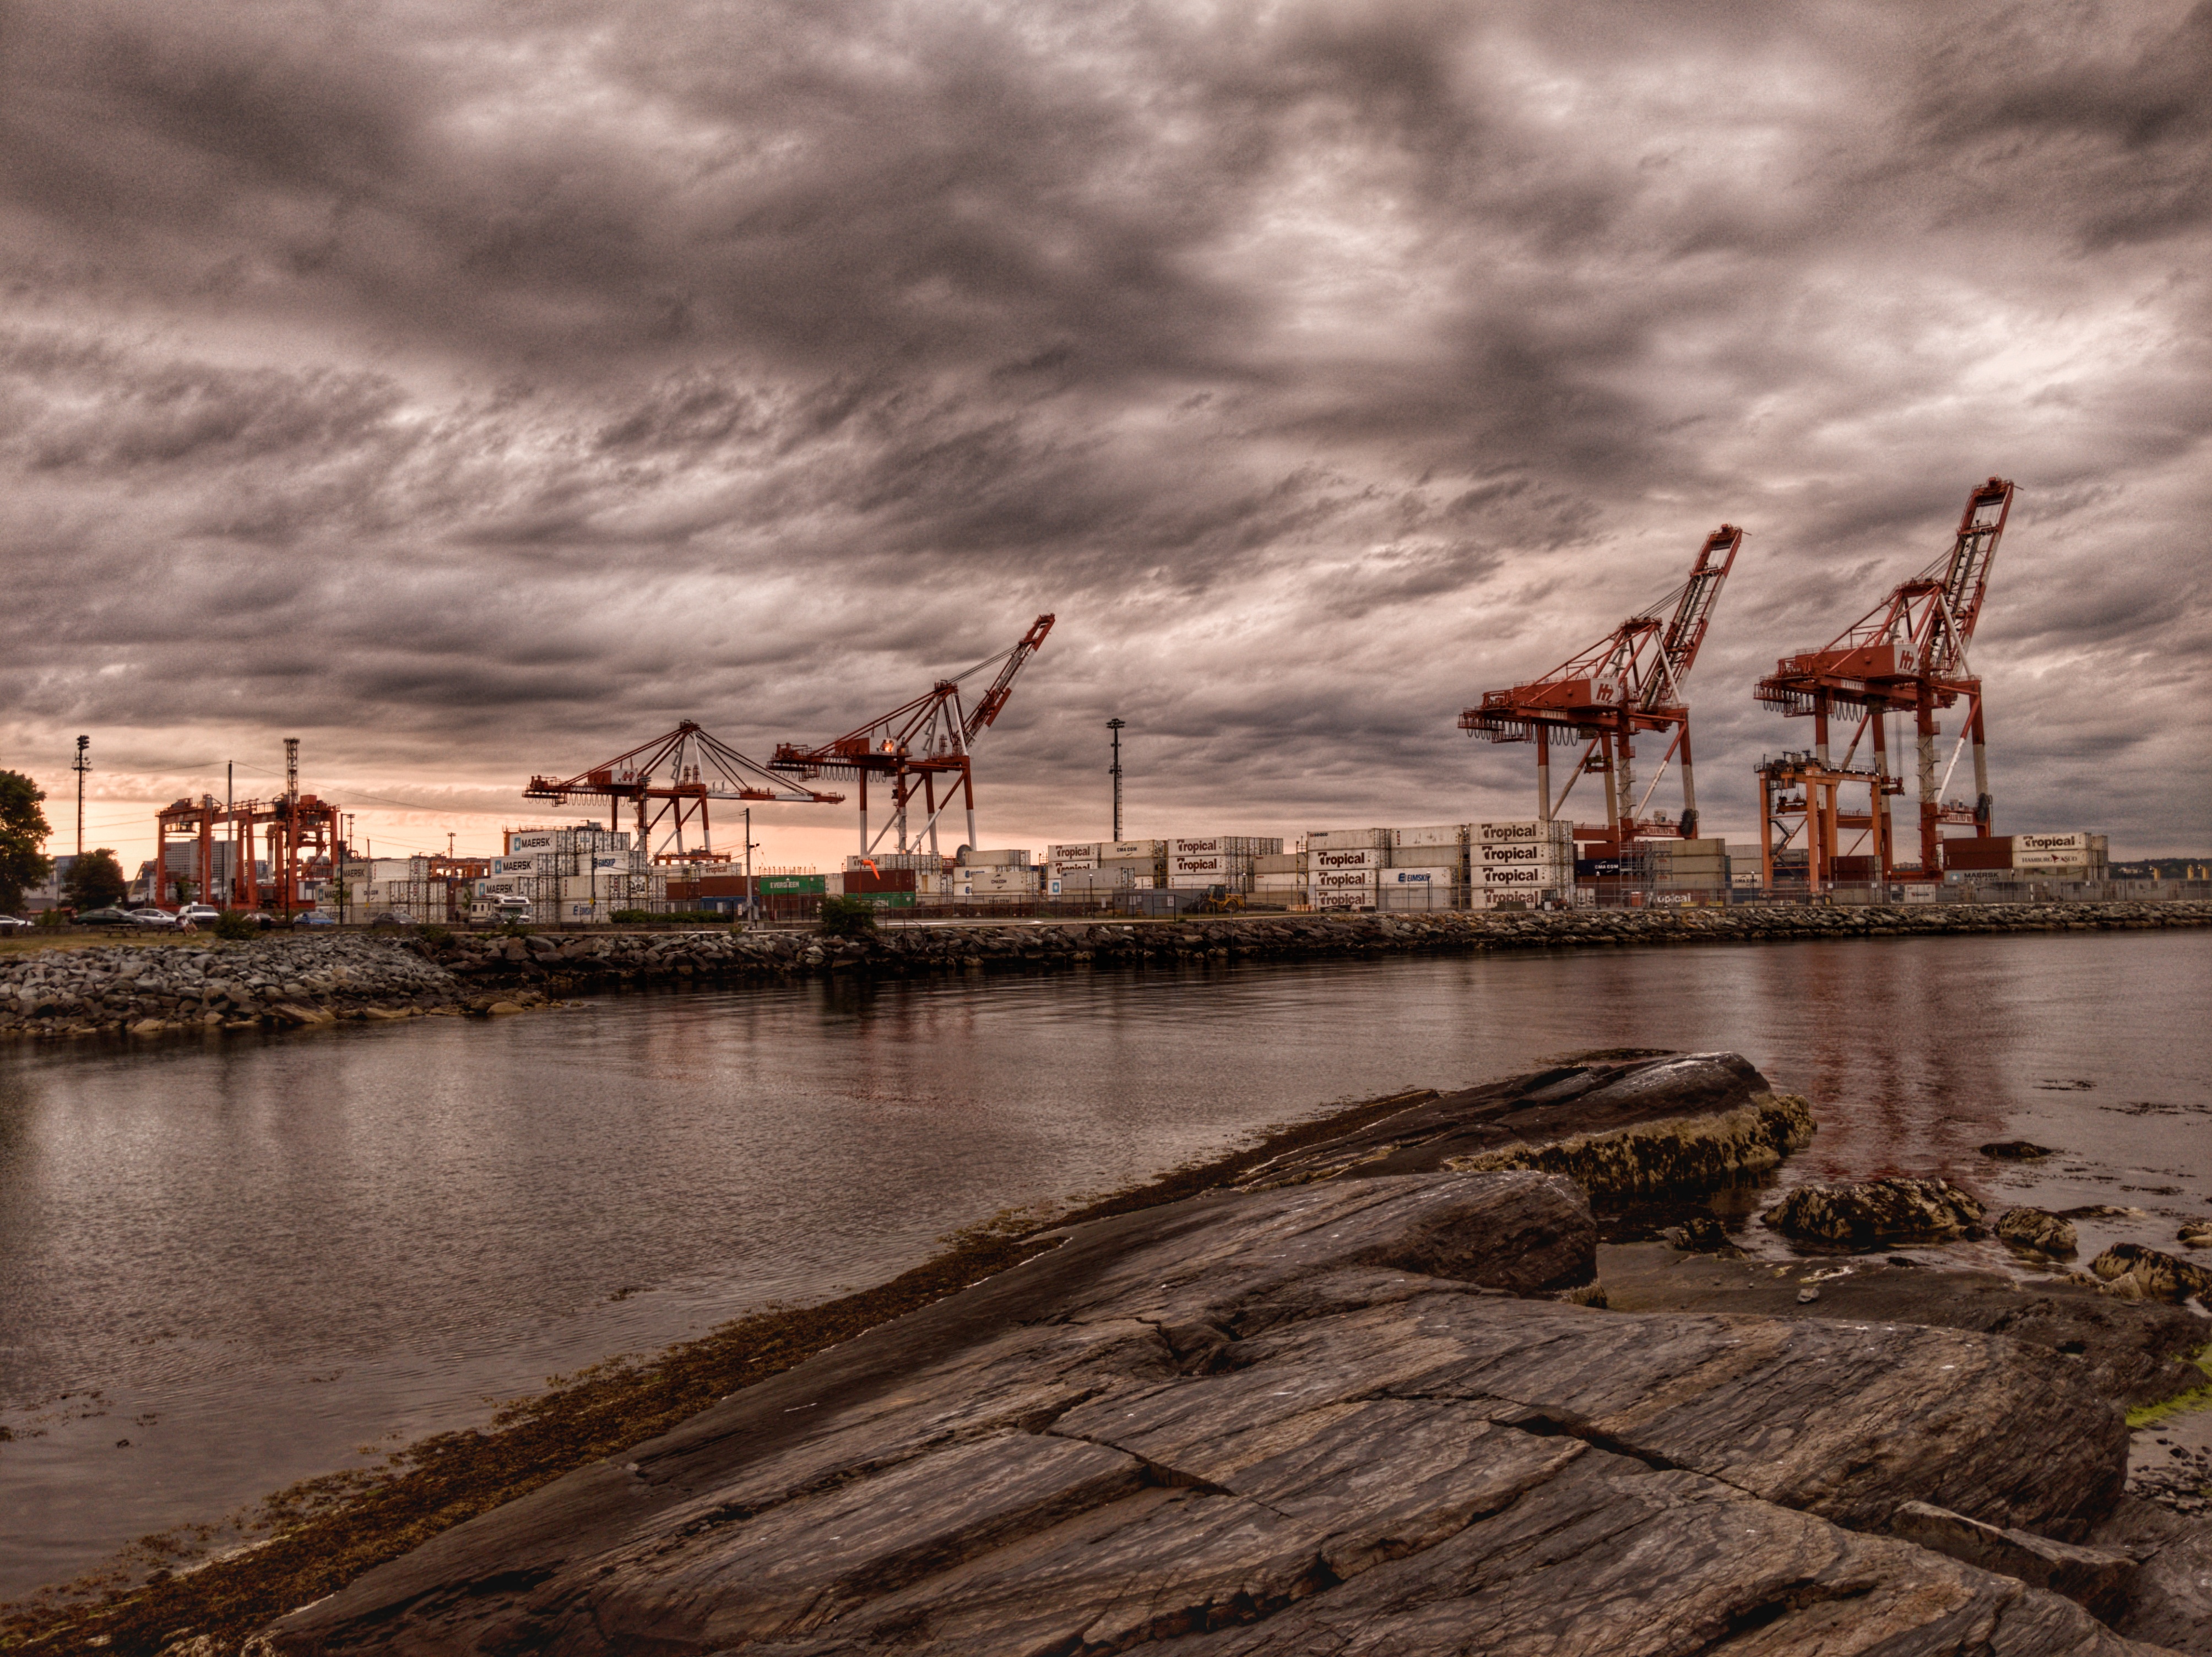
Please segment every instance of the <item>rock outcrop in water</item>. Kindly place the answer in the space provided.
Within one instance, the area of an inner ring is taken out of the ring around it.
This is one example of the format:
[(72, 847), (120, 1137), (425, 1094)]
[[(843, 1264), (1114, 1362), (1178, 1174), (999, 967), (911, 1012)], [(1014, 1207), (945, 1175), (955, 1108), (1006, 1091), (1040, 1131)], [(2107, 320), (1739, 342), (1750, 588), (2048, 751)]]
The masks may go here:
[(1943, 1179), (1893, 1177), (1855, 1184), (1802, 1185), (1791, 1190), (1762, 1215), (1765, 1223), (1796, 1240), (1864, 1249), (1907, 1243), (1953, 1242), (1978, 1230), (1985, 1214), (1982, 1204), (1969, 1193)]
[(2124, 1241), (2107, 1247), (2091, 1264), (2090, 1271), (2106, 1284), (2106, 1292), (2130, 1298), (2179, 1302), (2193, 1297), (2212, 1298), (2212, 1272), (2196, 1264), (2166, 1252)]
[(2185, 1619), (2196, 1541), (2165, 1529), (2130, 1552), (2096, 1533), (2122, 1504), (2127, 1430), (2078, 1361), (2000, 1337), (1888, 1321), (1610, 1312), (1589, 1307), (1595, 1234), (1583, 1191), (1541, 1167), (1452, 1173), (1445, 1161), (1582, 1140), (1544, 1092), (1571, 1081), (1607, 1133), (1735, 1113), (1771, 1090), (1741, 1060), (1711, 1057), (1582, 1067), (1396, 1115), (1345, 1146), (1282, 1158), (1231, 1190), (1078, 1227), (1053, 1252), (739, 1392), (672, 1433), (441, 1536), (270, 1630), (278, 1653), (477, 1653), (1080, 1654), (1156, 1644), (1198, 1654), (1706, 1653), (2121, 1654), (2146, 1652), (2094, 1617)]
[(2055, 1214), (2034, 1207), (2015, 1206), (2000, 1215), (1992, 1229), (2000, 1240), (2048, 1256), (2070, 1258), (2078, 1251), (2078, 1233), (2072, 1222)]

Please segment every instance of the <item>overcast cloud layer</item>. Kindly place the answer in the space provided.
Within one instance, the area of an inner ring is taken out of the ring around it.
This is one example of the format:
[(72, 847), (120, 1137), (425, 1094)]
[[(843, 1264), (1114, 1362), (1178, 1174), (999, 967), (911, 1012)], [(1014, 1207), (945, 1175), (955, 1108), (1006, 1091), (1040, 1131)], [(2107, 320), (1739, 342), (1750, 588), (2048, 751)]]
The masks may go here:
[[(1472, 743), (1454, 720), (1482, 691), (1541, 672), (1680, 581), (1701, 538), (1724, 518), (1750, 531), (1692, 688), (1708, 825), (1748, 838), (1759, 755), (1807, 738), (1749, 695), (1778, 655), (1822, 643), (1945, 547), (1969, 484), (1999, 472), (2021, 485), (1979, 635), (2001, 830), (2105, 828), (2118, 855), (2203, 850), (2208, 835), (2208, 230), (2212, 194), (2212, 8), (2173, 6), (1268, 5), (678, 4), (0, 4), (0, 758), (63, 790), (70, 737), (94, 734), (103, 842), (145, 850), (134, 801), (221, 787), (221, 758), (276, 766), (283, 734), (305, 740), (308, 787), (357, 804), (392, 844), (486, 844), (532, 771), (574, 771), (690, 716), (745, 751), (836, 734), (1012, 641), (1041, 610), (1059, 618), (978, 764), (987, 843), (1104, 833), (1104, 718), (1127, 718), (1131, 834), (1453, 820), (1528, 810), (1531, 751)], [(847, 850), (848, 810), (775, 811), (766, 856), (805, 860)]]

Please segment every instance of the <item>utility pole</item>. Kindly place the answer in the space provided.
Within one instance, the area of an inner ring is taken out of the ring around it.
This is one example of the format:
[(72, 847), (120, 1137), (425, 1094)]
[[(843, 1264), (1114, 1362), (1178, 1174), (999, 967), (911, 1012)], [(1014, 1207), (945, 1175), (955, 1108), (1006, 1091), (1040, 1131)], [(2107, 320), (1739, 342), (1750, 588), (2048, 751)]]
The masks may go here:
[(749, 921), (757, 921), (757, 910), (752, 869), (752, 854), (756, 843), (751, 839), (750, 817), (751, 809), (748, 807), (744, 809), (744, 856), (745, 911)]
[(83, 830), (85, 778), (91, 768), (88, 754), (89, 736), (81, 734), (76, 740), (76, 756), (71, 765), (77, 777), (76, 825), (76, 856), (81, 859), (84, 855)]
[(234, 801), (234, 762), (226, 762), (226, 817), (228, 837), (228, 875), (224, 900), (218, 907), (228, 911), (234, 906), (240, 883), (239, 856), (239, 842)]
[(1109, 719), (1107, 725), (1112, 734), (1112, 804), (1113, 840), (1117, 843), (1122, 839), (1122, 771), (1120, 751), (1121, 742), (1120, 733), (1127, 722), (1118, 717)]

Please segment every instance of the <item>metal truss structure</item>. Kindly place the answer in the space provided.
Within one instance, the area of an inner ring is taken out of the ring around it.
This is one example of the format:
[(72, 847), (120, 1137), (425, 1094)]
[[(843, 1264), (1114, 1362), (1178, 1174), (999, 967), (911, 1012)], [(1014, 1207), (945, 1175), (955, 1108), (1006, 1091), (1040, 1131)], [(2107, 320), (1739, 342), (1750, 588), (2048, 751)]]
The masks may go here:
[[(795, 786), (686, 720), (672, 730), (573, 777), (558, 779), (534, 775), (524, 797), (563, 807), (578, 799), (607, 801), (611, 821), (617, 825), (626, 807), (633, 816), (638, 845), (657, 855), (712, 854), (709, 801), (841, 803), (845, 796)], [(686, 832), (696, 826), (698, 845), (687, 848)]]
[[(977, 844), (971, 750), (1003, 710), (1017, 674), (1042, 645), (1055, 621), (1052, 614), (1042, 614), (1013, 647), (950, 678), (937, 681), (932, 689), (825, 745), (778, 744), (768, 765), (774, 771), (808, 779), (824, 776), (859, 779), (860, 846), (863, 857), (874, 854), (885, 834), (895, 833), (895, 850), (919, 852), (925, 838), (932, 853), (937, 850), (937, 821), (957, 793), (964, 802), (969, 846)], [(867, 789), (871, 776), (890, 782), (891, 792), (890, 814), (871, 838)], [(961, 685), (993, 667), (998, 670), (986, 691), (970, 708), (963, 704)], [(927, 818), (909, 837), (908, 809), (918, 792)]]
[[(1631, 617), (1601, 641), (1536, 680), (1485, 694), (1480, 704), (1462, 712), (1459, 727), (1493, 741), (1535, 744), (1539, 818), (1550, 823), (1583, 774), (1602, 775), (1606, 794), (1606, 822), (1575, 826), (1577, 842), (1595, 842), (1610, 856), (1647, 838), (1695, 838), (1698, 825), (1686, 685), (1744, 535), (1742, 529), (1723, 523), (1701, 545), (1685, 584), (1648, 609)], [(1644, 811), (1665, 768), (1679, 756), (1683, 807), (1676, 821)], [(1645, 733), (1667, 735), (1667, 746), (1641, 798), (1634, 793), (1636, 737)], [(1556, 800), (1551, 793), (1550, 746), (1577, 742), (1585, 745)]]
[[(1891, 771), (1887, 717), (1908, 713), (1915, 720), (1918, 822), (1918, 880), (1942, 878), (1942, 826), (1960, 824), (1986, 838), (1993, 831), (1981, 685), (1967, 655), (2014, 494), (2013, 483), (1994, 476), (1970, 490), (1952, 548), (1820, 650), (1784, 658), (1754, 692), (1759, 702), (1814, 722), (1812, 747), (1761, 761), (1762, 878), (1766, 886), (1796, 876), (1800, 858), (1808, 889), (1822, 892), (1843, 877), (1887, 882), (1900, 874), (1890, 800), (1904, 792), (1904, 780)], [(1965, 701), (1960, 741), (1940, 782), (1936, 774), (1937, 713)], [(1963, 749), (1972, 745), (1976, 796), (1971, 804), (1942, 799)], [(1831, 756), (1831, 722), (1838, 709), (1857, 710), (1856, 727), (1840, 761)], [(1865, 810), (1844, 810), (1843, 792), (1864, 789)], [(1856, 852), (1844, 850), (1848, 832), (1856, 832)], [(1863, 743), (1869, 758), (1854, 765)]]

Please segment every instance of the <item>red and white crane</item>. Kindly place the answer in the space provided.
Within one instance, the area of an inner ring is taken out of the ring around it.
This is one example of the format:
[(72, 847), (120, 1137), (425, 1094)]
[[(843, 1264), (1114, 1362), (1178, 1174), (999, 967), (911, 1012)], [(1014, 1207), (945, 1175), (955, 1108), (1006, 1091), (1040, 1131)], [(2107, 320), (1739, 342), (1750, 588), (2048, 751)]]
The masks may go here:
[[(1772, 886), (1778, 867), (1796, 874), (1790, 843), (1802, 831), (1805, 878), (1814, 891), (1825, 890), (1843, 873), (1888, 880), (1898, 870), (1888, 801), (1904, 785), (1889, 770), (1887, 716), (1910, 713), (1916, 722), (1920, 879), (1941, 879), (1942, 824), (1967, 825), (1984, 838), (1993, 831), (1980, 679), (1972, 673), (1968, 653), (2015, 487), (2010, 481), (1994, 476), (1970, 489), (1952, 548), (1820, 649), (1782, 659), (1755, 690), (1757, 699), (1790, 716), (1813, 718), (1813, 748), (1761, 762), (1764, 880)], [(1940, 799), (1960, 754), (1956, 749), (1941, 782), (1936, 776), (1936, 713), (1963, 700), (1968, 704), (1959, 745), (1972, 748), (1976, 796), (1972, 805)], [(1838, 708), (1858, 710), (1857, 724), (1841, 761), (1831, 760), (1831, 718)], [(1838, 796), (1847, 785), (1869, 790), (1866, 813), (1844, 813)], [(1854, 859), (1842, 851), (1842, 836), (1855, 829), (1872, 847)], [(1863, 740), (1870, 747), (1869, 765), (1852, 765)]]
[[(1003, 711), (1017, 674), (1042, 645), (1055, 620), (1049, 613), (1039, 615), (1017, 644), (948, 679), (938, 680), (930, 690), (825, 745), (778, 744), (769, 763), (770, 770), (808, 779), (825, 776), (859, 779), (860, 844), (863, 857), (872, 855), (884, 835), (896, 832), (896, 851), (919, 850), (925, 838), (934, 852), (938, 819), (957, 792), (964, 801), (969, 846), (977, 844), (972, 770), (972, 748)], [(891, 811), (884, 824), (870, 837), (867, 783), (872, 776), (890, 780), (892, 794)], [(995, 667), (996, 673), (971, 707), (963, 702), (962, 684)], [(909, 803), (919, 791), (927, 819), (910, 838), (908, 825)], [(944, 778), (943, 799), (939, 798), (939, 778)]]
[[(1686, 685), (1745, 532), (1725, 522), (1705, 539), (1685, 583), (1651, 606), (1629, 618), (1602, 639), (1538, 679), (1485, 694), (1479, 706), (1463, 710), (1459, 725), (1494, 742), (1533, 742), (1536, 747), (1539, 818), (1550, 823), (1584, 773), (1605, 777), (1606, 825), (1577, 825), (1576, 840), (1595, 843), (1609, 856), (1645, 838), (1696, 837), (1698, 823)], [(1679, 757), (1683, 805), (1678, 822), (1643, 813), (1666, 765)], [(1641, 799), (1634, 795), (1635, 739), (1639, 733), (1667, 734), (1668, 743)], [(1585, 745), (1557, 800), (1551, 794), (1550, 746), (1579, 741)]]

